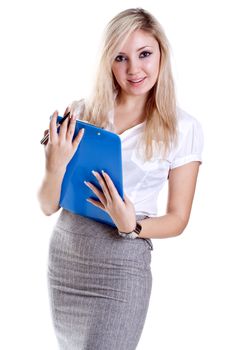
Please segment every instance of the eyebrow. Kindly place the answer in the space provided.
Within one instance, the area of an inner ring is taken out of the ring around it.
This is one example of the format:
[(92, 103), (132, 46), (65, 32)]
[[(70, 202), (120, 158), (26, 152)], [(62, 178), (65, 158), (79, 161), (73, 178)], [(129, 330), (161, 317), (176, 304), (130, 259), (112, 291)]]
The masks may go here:
[[(152, 48), (152, 46), (144, 46), (142, 47), (138, 49), (137, 48), (137, 52), (143, 49), (148, 48)], [(121, 52), (118, 53), (121, 54), (125, 54), (127, 53)]]

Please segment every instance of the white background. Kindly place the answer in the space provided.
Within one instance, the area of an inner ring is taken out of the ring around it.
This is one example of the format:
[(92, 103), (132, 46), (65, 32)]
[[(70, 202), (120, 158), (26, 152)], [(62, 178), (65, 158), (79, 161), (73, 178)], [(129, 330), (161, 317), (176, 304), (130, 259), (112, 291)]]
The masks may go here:
[[(233, 350), (232, 330), (233, 322), (232, 243), (232, 136), (232, 64), (233, 60), (232, 45), (232, 19), (229, 1), (190, 0), (130, 1), (122, 0), (103, 2), (68, 0), (12, 1), (1, 1), (0, 10), (1, 55), (0, 75), (1, 127), (1, 195), (0, 292), (0, 314), (1, 328), (0, 348), (5, 350), (22, 349), (27, 350), (56, 349), (56, 342), (51, 322), (46, 282), (48, 248), (50, 235), (57, 216), (45, 217), (39, 209), (36, 194), (44, 171), (44, 159), (43, 148), (39, 142), (48, 123), (49, 115), (57, 108), (61, 114), (72, 100), (85, 97), (90, 89), (103, 28), (113, 16), (123, 9), (140, 6), (152, 12), (162, 24), (171, 43), (173, 69), (180, 106), (202, 122), (205, 135), (204, 163), (201, 167), (190, 223), (181, 236), (164, 240), (154, 240), (152, 270), (154, 282), (148, 316), (138, 350), (179, 350), (216, 349)], [(162, 213), (166, 191), (160, 197)]]

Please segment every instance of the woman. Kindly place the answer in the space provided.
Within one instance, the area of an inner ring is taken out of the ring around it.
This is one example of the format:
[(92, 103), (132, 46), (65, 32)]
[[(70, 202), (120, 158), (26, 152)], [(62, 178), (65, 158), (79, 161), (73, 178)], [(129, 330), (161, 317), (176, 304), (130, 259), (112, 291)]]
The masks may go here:
[[(93, 204), (108, 212), (116, 225), (116, 229), (107, 225), (62, 210), (50, 241), (48, 276), (53, 321), (60, 349), (131, 350), (136, 349), (144, 325), (149, 303), (152, 281), (150, 266), (152, 245), (151, 239), (177, 236), (183, 232), (189, 219), (201, 157), (202, 145), (202, 133), (199, 123), (191, 116), (177, 108), (170, 63), (168, 42), (161, 26), (151, 14), (142, 9), (130, 9), (120, 13), (110, 21), (106, 30), (103, 49), (93, 95), (87, 102), (75, 102), (69, 107), (72, 117), (64, 122), (57, 135), (56, 122), (58, 112), (54, 112), (50, 125), (49, 141), (45, 147), (46, 163), (46, 173), (39, 192), (39, 199), (43, 213), (50, 215), (58, 210), (61, 186), (66, 167), (81, 141), (83, 134), (81, 130), (72, 142), (76, 117), (82, 119), (115, 132), (121, 137), (122, 145), (124, 201), (118, 194), (108, 174), (94, 172), (102, 191), (89, 182), (85, 183), (97, 196), (100, 201), (88, 200)], [(168, 179), (167, 214), (158, 217), (156, 203), (159, 192)]]

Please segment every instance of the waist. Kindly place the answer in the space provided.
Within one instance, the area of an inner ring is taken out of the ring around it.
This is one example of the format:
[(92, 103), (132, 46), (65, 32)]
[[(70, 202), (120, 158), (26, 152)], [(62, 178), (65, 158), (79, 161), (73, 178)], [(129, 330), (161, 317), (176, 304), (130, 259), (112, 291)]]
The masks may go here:
[[(77, 214), (74, 214), (64, 209), (62, 209), (57, 221), (55, 228), (75, 234), (80, 235), (91, 238), (99, 239), (122, 240), (126, 240), (120, 236), (117, 229), (107, 224), (99, 222)], [(139, 238), (135, 241), (142, 240), (147, 241), (152, 251), (153, 247), (150, 239)], [(144, 215), (136, 215), (136, 219), (139, 220), (145, 219), (148, 216)], [(136, 240), (128, 240), (127, 241), (132, 243)]]

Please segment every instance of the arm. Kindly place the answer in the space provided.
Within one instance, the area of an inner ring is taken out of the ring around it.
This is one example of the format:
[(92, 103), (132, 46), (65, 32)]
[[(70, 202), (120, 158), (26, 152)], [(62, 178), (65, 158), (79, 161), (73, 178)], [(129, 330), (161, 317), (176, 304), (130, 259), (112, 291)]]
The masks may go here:
[(61, 186), (65, 171), (61, 169), (61, 170), (57, 172), (55, 171), (50, 171), (46, 170), (45, 173), (44, 178), (38, 192), (38, 198), (40, 205), (41, 209), (45, 215), (50, 215), (54, 213), (59, 210), (60, 206), (59, 205), (60, 194), (61, 190)]
[(188, 223), (194, 196), (200, 162), (195, 161), (171, 170), (169, 174), (168, 185), (168, 194), (167, 211), (165, 215), (158, 217), (138, 221), (142, 226), (142, 230), (140, 234), (140, 238), (166, 238), (176, 236), (182, 233)]
[[(45, 147), (46, 169), (44, 178), (38, 192), (38, 199), (40, 203), (40, 206), (45, 215), (50, 215), (56, 212), (60, 208), (59, 204), (62, 181), (66, 170), (66, 167), (76, 151), (83, 135), (83, 130), (80, 130), (77, 136), (73, 139), (75, 128), (76, 117), (72, 116), (68, 124), (68, 119), (61, 125), (59, 135), (57, 132), (57, 128), (56, 126), (58, 113), (56, 111), (52, 117), (49, 128), (49, 140)], [(67, 109), (65, 113), (67, 113)]]
[[(144, 238), (164, 238), (176, 236), (183, 232), (188, 222), (191, 210), (199, 167), (199, 161), (193, 161), (188, 164), (178, 167), (170, 171), (169, 178), (169, 188), (167, 208), (167, 213), (163, 216), (141, 220), (137, 221), (142, 225), (142, 229), (140, 233), (139, 237)], [(136, 221), (134, 206), (133, 204), (125, 194), (124, 197), (124, 202), (120, 197), (111, 179), (107, 173), (103, 173), (101, 177), (100, 173), (94, 172), (94, 173), (103, 191), (100, 190), (90, 182), (86, 182), (86, 185), (95, 193), (99, 200), (99, 201), (89, 198), (88, 201), (94, 205), (105, 211), (110, 215), (120, 232), (131, 232), (135, 227), (135, 219)]]

